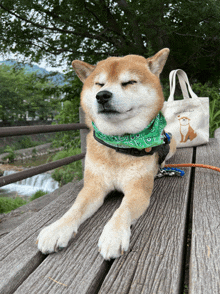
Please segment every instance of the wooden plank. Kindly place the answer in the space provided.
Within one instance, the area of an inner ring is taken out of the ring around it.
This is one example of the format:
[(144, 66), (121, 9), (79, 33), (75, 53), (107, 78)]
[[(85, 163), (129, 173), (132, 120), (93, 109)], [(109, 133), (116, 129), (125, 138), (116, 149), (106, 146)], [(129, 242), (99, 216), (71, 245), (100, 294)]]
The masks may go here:
[[(5, 237), (0, 240), (1, 255), (0, 270), (0, 293), (8, 294), (13, 293), (17, 288), (38, 266), (45, 258), (45, 256), (39, 252), (35, 243), (38, 234), (42, 227), (53, 222), (66, 212), (73, 202), (80, 189), (82, 188), (82, 181), (75, 186), (74, 185), (74, 190), (69, 190), (52, 203), (43, 209), (36, 215), (10, 233)], [(90, 219), (81, 227), (77, 236), (74, 240), (74, 248), (77, 247), (76, 256), (76, 260), (82, 258), (84, 263), (84, 255), (81, 257), (81, 253), (88, 239), (88, 230), (91, 235), (89, 239), (93, 239), (94, 228), (96, 224), (102, 230), (104, 223), (101, 228), (101, 222), (107, 220), (112, 214), (120, 203), (122, 197), (118, 197), (114, 200), (106, 201), (100, 214), (98, 214), (94, 217), (92, 223)], [(103, 260), (99, 254), (97, 249), (97, 245), (93, 241), (92, 245), (95, 249), (94, 251), (98, 258), (98, 264), (89, 263), (82, 267), (82, 272), (94, 271), (93, 274), (100, 269), (100, 264), (104, 271), (108, 264), (103, 263)], [(59, 264), (54, 263), (54, 256), (60, 258), (63, 253), (59, 254), (54, 254), (46, 258), (45, 263), (48, 258), (52, 258), (52, 264), (59, 269)], [(40, 268), (40, 275), (37, 275), (41, 283), (48, 280), (57, 286), (58, 284), (46, 277), (42, 280), (42, 272)], [(87, 253), (85, 252), (89, 258), (91, 257), (89, 245), (87, 247)], [(21, 293), (34, 293), (32, 290), (22, 290)], [(80, 233), (85, 227), (85, 231), (82, 235)], [(101, 232), (101, 230), (96, 237), (97, 240)], [(39, 290), (36, 293), (46, 293)], [(78, 262), (76, 265), (78, 270)], [(82, 283), (80, 287), (84, 287)], [(71, 250), (69, 255), (72, 255)], [(78, 236), (80, 240), (77, 241)]]
[[(187, 172), (183, 178), (169, 178), (157, 179), (149, 208), (143, 216), (138, 221), (133, 229), (133, 234), (131, 239), (130, 252), (126, 255), (114, 262), (100, 289), (99, 294), (112, 293), (153, 293), (161, 294), (170, 293), (179, 293), (181, 286), (182, 276), (182, 262), (184, 250), (184, 241), (188, 200), (190, 176), (191, 172), (189, 168), (182, 168)], [(186, 148), (178, 151), (176, 155), (169, 163), (192, 163), (192, 148)]]
[[(183, 239), (184, 232), (188, 190), (190, 173), (189, 169), (185, 169), (187, 174), (184, 178), (166, 179), (158, 179), (155, 186), (153, 198), (150, 206), (146, 214), (137, 223), (132, 235), (130, 251), (120, 258), (114, 261), (110, 271), (117, 279), (119, 275), (123, 283), (130, 283), (131, 277), (135, 277), (136, 267), (139, 271), (138, 262), (143, 263), (148, 255), (148, 262), (157, 272), (157, 267), (161, 268), (155, 279), (161, 278), (161, 283), (165, 283), (161, 276), (166, 276), (166, 279), (172, 280), (173, 284), (177, 283), (180, 279)], [(31, 293), (35, 294), (52, 293), (75, 293), (85, 294), (97, 292), (112, 263), (104, 261), (98, 251), (97, 244), (103, 228), (106, 223), (121, 202), (121, 197), (117, 198), (117, 193), (115, 197), (108, 197), (104, 204), (95, 215), (84, 223), (80, 229), (76, 237), (65, 250), (55, 254), (49, 255), (15, 292), (16, 294)], [(192, 158), (192, 149), (186, 149), (182, 151), (178, 150), (175, 162), (179, 161), (189, 162)], [(104, 284), (104, 288), (110, 281), (111, 285), (106, 292), (102, 287), (101, 293), (110, 293), (115, 288), (108, 277)], [(116, 287), (117, 293), (127, 293), (124, 287)], [(145, 246), (146, 243), (152, 243), (150, 254)], [(172, 226), (169, 226), (170, 218), (173, 219)], [(171, 269), (167, 263), (170, 258)], [(139, 289), (134, 293), (141, 293)], [(145, 254), (145, 259), (141, 259)]]
[(35, 214), (62, 194), (68, 190), (73, 190), (74, 184), (75, 183), (71, 182), (67, 184), (58, 189), (57, 189), (51, 193), (45, 195), (32, 201), (27, 204), (20, 207), (6, 214), (4, 214), (0, 215), (0, 238), (2, 238), (13, 230), (24, 222), (29, 218)]
[(16, 294), (21, 293), (43, 294), (46, 293), (86, 293), (90, 288), (93, 282), (94, 277), (102, 275), (100, 268), (104, 271), (109, 267), (109, 262), (104, 261), (98, 251), (98, 240), (105, 224), (110, 218), (120, 204), (123, 194), (115, 193), (110, 195), (105, 201), (104, 205), (100, 208), (96, 214), (85, 222), (80, 228), (77, 235), (70, 243), (68, 247), (61, 252), (49, 255), (15, 292)]
[(0, 247), (1, 251), (0, 258), (0, 294), (13, 293), (14, 291), (26, 278), (42, 261), (46, 257), (39, 252), (35, 243), (38, 234), (42, 227), (43, 227), (59, 218), (71, 205), (81, 189), (83, 185), (83, 181), (81, 181), (73, 187), (41, 210), (35, 215), (19, 226), (0, 240)]
[[(191, 294), (198, 294), (202, 293), (211, 294), (220, 293), (220, 173), (209, 169), (196, 168), (194, 189), (193, 210), (192, 238), (191, 245), (190, 272), (190, 285), (189, 289)], [(209, 144), (197, 148), (196, 153), (196, 163), (212, 165), (220, 167), (220, 147), (218, 144), (216, 139), (211, 139)]]

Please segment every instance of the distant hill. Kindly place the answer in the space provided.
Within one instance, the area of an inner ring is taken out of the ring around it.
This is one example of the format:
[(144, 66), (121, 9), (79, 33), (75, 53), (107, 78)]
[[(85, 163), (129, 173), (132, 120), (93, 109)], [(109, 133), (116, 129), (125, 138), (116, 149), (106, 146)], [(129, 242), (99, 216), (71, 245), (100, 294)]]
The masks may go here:
[[(22, 68), (23, 66), (27, 72), (38, 72), (39, 75), (43, 76), (47, 75), (51, 75), (52, 76), (48, 76), (48, 80), (52, 81), (55, 85), (57, 85), (61, 86), (65, 84), (64, 79), (65, 81), (65, 77), (64, 74), (60, 73), (53, 74), (55, 73), (51, 71), (47, 71), (47, 70), (36, 65), (22, 64), (23, 63), (19, 64)], [(18, 62), (14, 60), (8, 60), (6, 61), (0, 61), (0, 64), (4, 64), (3, 63), (9, 66), (13, 66)]]

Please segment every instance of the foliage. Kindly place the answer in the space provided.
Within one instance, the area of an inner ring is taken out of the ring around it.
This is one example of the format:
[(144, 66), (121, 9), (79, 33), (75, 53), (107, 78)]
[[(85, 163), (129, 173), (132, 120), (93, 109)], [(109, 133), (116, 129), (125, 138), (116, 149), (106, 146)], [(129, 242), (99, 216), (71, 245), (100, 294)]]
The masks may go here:
[(30, 199), (30, 201), (32, 201), (38, 198), (40, 198), (40, 197), (45, 195), (48, 194), (48, 193), (41, 190), (39, 190), (33, 194)]
[(217, 100), (214, 100), (210, 102), (210, 119), (209, 123), (210, 127), (210, 137), (214, 137), (214, 133), (217, 128), (220, 128), (220, 110), (217, 111), (215, 110), (220, 108), (219, 107), (217, 108), (216, 105), (217, 104), (219, 104)]
[[(34, 147), (47, 143), (52, 142), (52, 138), (47, 137), (43, 136), (42, 135), (42, 139), (40, 136), (35, 139), (37, 140), (32, 140), (32, 138), (31, 137), (27, 135), (28, 136), (21, 136), (14, 145), (16, 149), (16, 150), (29, 148)], [(38, 150), (34, 149), (33, 148), (32, 153), (36, 153), (37, 151)]]
[[(166, 102), (170, 94), (170, 90), (169, 83), (167, 79), (161, 79), (161, 83), (163, 91), (163, 94), (164, 96)], [(175, 98), (176, 100), (176, 95)]]
[(10, 211), (15, 209), (23, 205), (27, 204), (27, 202), (19, 197), (17, 197), (14, 199), (7, 197), (0, 197), (0, 213), (5, 213), (10, 212)]
[[(60, 186), (72, 181), (75, 179), (77, 180), (82, 179), (83, 176), (82, 171), (82, 165), (81, 160), (79, 160), (77, 161), (72, 163), (65, 166), (63, 166), (55, 170), (52, 174), (52, 178), (57, 181), (59, 182)], [(68, 157), (82, 153), (80, 148), (70, 148), (69, 150), (65, 150), (61, 151), (57, 154), (54, 156), (53, 161), (54, 161)]]
[[(46, 134), (37, 134), (39, 135), (34, 135), (34, 140), (28, 136), (23, 136), (13, 137), (13, 140), (9, 140), (8, 143), (9, 145), (10, 143), (10, 148), (15, 151), (16, 150), (17, 150), (34, 147), (40, 145), (47, 143), (51, 143), (53, 140), (54, 136), (53, 136)], [(7, 151), (4, 149), (9, 147), (6, 146), (5, 148), (3, 142), (2, 144), (3, 144), (1, 148), (0, 146), (0, 154), (7, 152), (11, 152), (12, 151)], [(34, 150), (32, 151), (33, 155), (36, 154), (36, 148), (34, 152)]]
[(213, 0), (187, 0), (183, 1), (169, 0), (99, 0), (55, 0), (43, 1), (35, 0), (31, 1), (27, 0), (2, 0), (0, 4), (0, 13), (1, 17), (0, 26), (1, 41), (0, 46), (1, 52), (6, 52), (20, 53), (36, 62), (45, 57), (53, 66), (64, 59), (69, 65), (73, 59), (83, 59), (89, 62), (95, 62), (109, 56), (132, 54), (139, 54), (145, 56), (152, 54), (164, 47), (169, 47), (172, 51), (165, 70), (169, 71), (175, 68), (182, 68), (194, 78), (203, 83), (208, 79), (213, 82), (219, 80), (220, 56), (220, 24), (219, 20), (220, 8), (220, 2)]
[(192, 85), (192, 88), (199, 97), (209, 97), (210, 101), (210, 118), (209, 122), (210, 128), (210, 137), (214, 137), (214, 131), (218, 128), (220, 127), (220, 88), (217, 86), (210, 85), (209, 83), (205, 83), (203, 86), (201, 83), (194, 83), (196, 84)]
[[(79, 121), (80, 94), (82, 87), (82, 82), (78, 78), (73, 76), (73, 71), (66, 74), (66, 81), (69, 81), (64, 86), (60, 87), (60, 91), (61, 91), (64, 97), (62, 100), (62, 107), (59, 113), (55, 118), (59, 124), (78, 123)], [(80, 141), (79, 137), (80, 131), (76, 129), (76, 131), (59, 132), (56, 136), (56, 140), (54, 142), (54, 146), (62, 146), (66, 149), (74, 147), (76, 148), (80, 148)]]
[(14, 210), (19, 207), (25, 205), (34, 200), (38, 198), (47, 194), (49, 193), (40, 190), (36, 192), (30, 197), (29, 201), (23, 200), (22, 198), (18, 197), (15, 198), (15, 199), (7, 197), (0, 197), (0, 213), (7, 213), (13, 210)]
[(11, 162), (14, 162), (16, 155), (14, 151), (14, 148), (9, 146), (6, 146), (5, 150), (3, 151), (9, 154), (7, 155), (3, 158), (4, 160), (8, 159), (10, 163)]
[(18, 141), (20, 148), (21, 149), (29, 148), (39, 145), (38, 142), (36, 142), (32, 141), (30, 137), (26, 136), (22, 137), (24, 138), (20, 138), (22, 139)]
[(54, 86), (44, 78), (42, 78), (35, 73), (27, 73), (23, 68), (4, 65), (5, 64), (1, 64), (0, 67), (0, 119), (4, 121), (26, 120), (26, 115), (28, 111), (28, 116), (33, 118), (38, 117), (42, 120), (55, 117), (56, 112), (58, 99), (56, 99), (55, 95), (52, 96), (51, 92)]
[(32, 151), (32, 158), (35, 158), (37, 154), (37, 151), (35, 147)]

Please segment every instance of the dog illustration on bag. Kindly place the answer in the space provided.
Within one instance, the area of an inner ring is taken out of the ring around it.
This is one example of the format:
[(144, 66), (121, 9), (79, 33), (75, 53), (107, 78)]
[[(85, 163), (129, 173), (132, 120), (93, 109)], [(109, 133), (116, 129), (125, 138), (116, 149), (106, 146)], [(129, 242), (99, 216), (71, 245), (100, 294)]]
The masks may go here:
[(178, 119), (180, 124), (180, 129), (181, 139), (180, 143), (184, 143), (189, 139), (191, 142), (195, 137), (196, 139), (197, 135), (193, 129), (190, 125), (190, 119), (187, 117), (180, 117), (180, 114)]

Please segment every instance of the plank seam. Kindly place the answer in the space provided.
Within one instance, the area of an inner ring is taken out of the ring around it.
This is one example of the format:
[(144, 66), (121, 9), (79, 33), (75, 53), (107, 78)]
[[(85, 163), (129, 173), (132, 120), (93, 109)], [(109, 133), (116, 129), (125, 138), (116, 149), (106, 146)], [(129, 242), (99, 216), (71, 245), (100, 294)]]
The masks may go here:
[[(99, 291), (103, 283), (103, 282), (107, 275), (114, 261), (114, 259), (113, 259), (109, 261), (104, 260), (97, 274), (90, 287), (86, 293), (87, 294), (98, 294)], [(97, 280), (96, 277), (99, 277)]]
[[(189, 274), (190, 254), (191, 243), (192, 227), (192, 216), (193, 202), (194, 194), (195, 174), (195, 167), (191, 167), (190, 183), (188, 193), (189, 194), (188, 199), (188, 203), (186, 220), (186, 224), (184, 242), (183, 252), (182, 263), (182, 272), (181, 270), (182, 283), (180, 283), (180, 289), (179, 293), (187, 293), (189, 292), (185, 292), (189, 289)], [(193, 150), (192, 163), (196, 163), (196, 147), (194, 147)], [(190, 240), (190, 244), (187, 244), (187, 240)]]

